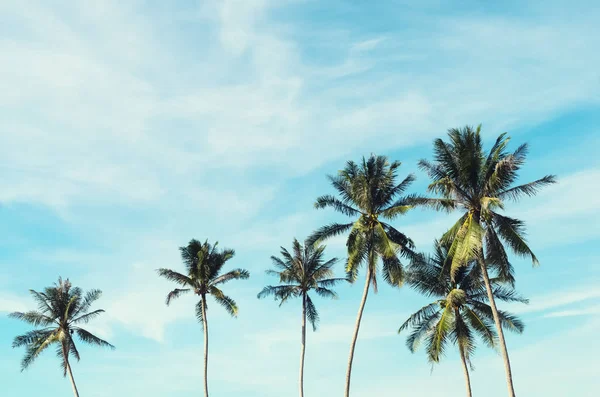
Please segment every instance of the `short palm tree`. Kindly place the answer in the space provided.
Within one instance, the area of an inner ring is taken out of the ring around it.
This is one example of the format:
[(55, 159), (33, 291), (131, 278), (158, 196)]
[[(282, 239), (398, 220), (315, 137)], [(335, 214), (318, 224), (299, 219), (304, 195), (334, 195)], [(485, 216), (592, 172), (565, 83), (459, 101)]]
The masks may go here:
[(280, 302), (280, 306), (290, 298), (302, 298), (302, 306), (301, 351), (299, 381), (299, 396), (303, 397), (303, 380), (306, 339), (306, 323), (307, 317), (315, 332), (319, 318), (317, 310), (308, 293), (313, 290), (319, 296), (331, 298), (337, 298), (337, 294), (329, 288), (341, 281), (345, 281), (345, 278), (334, 278), (332, 267), (338, 261), (337, 257), (324, 262), (323, 255), (325, 246), (317, 246), (309, 244), (302, 245), (294, 238), (293, 247), (293, 254), (281, 246), (281, 258), (273, 256), (271, 258), (276, 270), (267, 270), (267, 273), (279, 277), (281, 285), (273, 286), (266, 286), (258, 295), (259, 300), (270, 295)]
[(206, 241), (202, 243), (197, 240), (193, 239), (186, 246), (180, 247), (181, 257), (187, 272), (184, 274), (165, 268), (158, 269), (159, 275), (178, 284), (184, 288), (176, 288), (167, 295), (166, 304), (170, 304), (172, 300), (186, 293), (192, 292), (197, 295), (200, 299), (196, 305), (196, 317), (201, 324), (204, 332), (204, 384), (205, 396), (208, 397), (208, 382), (207, 378), (208, 356), (208, 338), (207, 305), (206, 296), (210, 295), (233, 317), (237, 316), (238, 308), (235, 301), (223, 293), (219, 286), (231, 280), (249, 278), (249, 271), (242, 269), (237, 269), (221, 274), (222, 269), (226, 262), (234, 256), (235, 252), (231, 249), (217, 250), (218, 243), (212, 245)]
[(80, 288), (73, 287), (68, 279), (59, 278), (57, 283), (41, 292), (30, 290), (32, 296), (38, 305), (38, 311), (18, 312), (11, 313), (9, 316), (23, 321), (36, 327), (37, 329), (16, 337), (12, 343), (13, 348), (25, 346), (26, 352), (21, 364), (22, 370), (27, 369), (43, 351), (52, 345), (57, 345), (57, 354), (61, 361), (64, 376), (69, 376), (75, 397), (80, 396), (73, 376), (69, 358), (74, 356), (79, 362), (80, 356), (75, 341), (75, 335), (84, 343), (115, 349), (113, 345), (103, 340), (81, 327), (105, 311), (101, 309), (89, 311), (93, 302), (100, 298), (101, 290), (93, 289), (84, 294)]
[(348, 253), (346, 269), (349, 280), (355, 281), (361, 265), (366, 264), (366, 280), (352, 339), (348, 362), (345, 389), (345, 397), (349, 396), (353, 357), (363, 312), (370, 285), (377, 291), (377, 271), (379, 259), (382, 263), (381, 273), (384, 280), (393, 286), (401, 286), (404, 278), (403, 266), (398, 256), (412, 257), (413, 242), (406, 236), (383, 220), (392, 220), (405, 213), (418, 204), (426, 204), (435, 202), (414, 195), (401, 196), (414, 180), (414, 175), (408, 175), (402, 182), (397, 183), (397, 173), (401, 163), (396, 161), (390, 163), (385, 156), (372, 155), (358, 164), (350, 160), (337, 176), (328, 176), (339, 197), (325, 195), (318, 198), (314, 206), (319, 209), (329, 207), (347, 216), (355, 218), (353, 222), (341, 224), (335, 223), (320, 228), (309, 237), (307, 244), (317, 243), (338, 235), (348, 233), (346, 244)]
[[(461, 268), (451, 278), (450, 265), (451, 259), (448, 255), (449, 245), (444, 246), (437, 241), (434, 245), (434, 253), (430, 256), (424, 256), (414, 261), (408, 271), (407, 282), (427, 297), (436, 298), (433, 302), (425, 306), (412, 315), (403, 323), (398, 332), (411, 328), (412, 332), (407, 339), (407, 346), (413, 354), (421, 343), (425, 342), (429, 361), (433, 363), (438, 363), (445, 350), (446, 345), (450, 341), (458, 346), (466, 382), (467, 397), (472, 397), (469, 371), (469, 367), (475, 348), (475, 336), (478, 335), (490, 347), (497, 347), (497, 334), (494, 328), (492, 310), (488, 303), (487, 293), (481, 277), (481, 269), (476, 261), (471, 261), (469, 265)], [(494, 278), (491, 282), (495, 299), (507, 301), (529, 302), (516, 294), (510, 286)], [(498, 311), (498, 316), (503, 327), (514, 332), (522, 333), (524, 327), (521, 321), (509, 313)]]
[(504, 209), (504, 200), (516, 201), (524, 196), (533, 196), (544, 186), (555, 183), (555, 176), (549, 175), (529, 183), (516, 186), (512, 186), (518, 177), (518, 173), (525, 162), (528, 149), (527, 144), (523, 144), (512, 153), (505, 151), (510, 138), (501, 133), (488, 153), (484, 151), (479, 126), (475, 129), (467, 126), (461, 129), (449, 129), (449, 143), (437, 138), (434, 142), (434, 162), (420, 160), (420, 167), (428, 173), (432, 180), (428, 191), (440, 193), (464, 212), (458, 221), (442, 238), (442, 242), (453, 241), (448, 253), (453, 257), (450, 274), (455, 275), (459, 268), (468, 264), (474, 258), (480, 265), (495, 323), (505, 367), (509, 396), (515, 396), (510, 363), (500, 319), (494, 300), (493, 291), (488, 274), (488, 268), (496, 270), (502, 279), (514, 283), (514, 273), (504, 246), (505, 243), (518, 255), (530, 257), (534, 265), (538, 265), (538, 260), (526, 242), (524, 222), (501, 214), (497, 211)]

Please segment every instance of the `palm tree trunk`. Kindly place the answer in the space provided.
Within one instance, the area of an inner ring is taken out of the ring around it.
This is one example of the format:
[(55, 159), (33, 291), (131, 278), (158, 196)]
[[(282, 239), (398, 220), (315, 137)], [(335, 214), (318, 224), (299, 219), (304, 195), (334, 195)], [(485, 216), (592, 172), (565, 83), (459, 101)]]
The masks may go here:
[(301, 344), (301, 348), (299, 380), (299, 396), (302, 397), (304, 396), (303, 387), (304, 364), (305, 356), (306, 332), (306, 293), (303, 294), (302, 315), (302, 329)]
[(468, 367), (465, 355), (463, 349), (459, 347), (465, 378), (466, 383), (467, 397), (472, 397), (471, 385), (470, 380), (470, 376)]
[(71, 368), (69, 363), (67, 363), (67, 369), (68, 373), (72, 386), (74, 394), (75, 397), (79, 397), (79, 395), (77, 387), (75, 383)]
[(79, 397), (78, 389), (77, 388), (73, 375), (70, 364), (68, 358), (68, 350), (63, 344), (63, 357), (65, 361), (67, 373), (69, 377), (75, 397)]
[(204, 335), (204, 387), (205, 397), (209, 397), (208, 390), (207, 370), (208, 366), (208, 327), (206, 315), (206, 297), (207, 296), (203, 295), (201, 304), (202, 308), (203, 321)]
[(515, 397), (510, 361), (507, 349), (503, 331), (500, 321), (492, 290), (486, 265), (485, 264), (483, 250), (481, 250), (478, 260), (482, 272), (490, 306), (492, 310), (494, 320), (499, 338), (500, 348), (504, 362), (509, 397)]
[(365, 285), (364, 290), (357, 317), (353, 336), (349, 355), (347, 371), (346, 378), (345, 393), (345, 397), (349, 397), (350, 393), (350, 385), (352, 366), (354, 354), (355, 347), (358, 335), (363, 312), (367, 298), (370, 284), (371, 280), (371, 271), (370, 266), (367, 266), (367, 272)]

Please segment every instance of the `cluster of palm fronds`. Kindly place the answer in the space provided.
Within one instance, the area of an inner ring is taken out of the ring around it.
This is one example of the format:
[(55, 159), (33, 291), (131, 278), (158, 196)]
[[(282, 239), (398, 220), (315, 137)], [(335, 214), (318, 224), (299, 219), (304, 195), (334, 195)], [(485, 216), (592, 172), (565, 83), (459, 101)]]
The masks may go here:
[[(471, 393), (469, 369), (478, 336), (486, 345), (501, 350), (505, 366), (509, 396), (514, 397), (511, 369), (503, 329), (522, 333), (524, 326), (518, 318), (497, 308), (496, 301), (528, 302), (514, 291), (516, 277), (505, 246), (518, 255), (530, 257), (534, 265), (539, 263), (524, 239), (524, 222), (504, 215), (504, 201), (535, 195), (541, 187), (555, 182), (554, 175), (513, 187), (527, 154), (527, 145), (522, 145), (513, 152), (507, 151), (508, 137), (504, 134), (499, 136), (489, 151), (484, 150), (479, 127), (449, 130), (448, 141), (434, 140), (434, 161), (420, 160), (419, 165), (431, 178), (429, 191), (440, 196), (434, 197), (405, 193), (416, 177), (409, 175), (398, 183), (399, 162), (389, 162), (386, 157), (372, 155), (358, 163), (350, 161), (338, 174), (328, 177), (337, 194), (318, 197), (315, 208), (331, 208), (353, 220), (346, 223), (333, 223), (319, 228), (302, 244), (294, 239), (292, 252), (282, 247), (280, 257), (271, 257), (275, 269), (266, 272), (279, 278), (280, 285), (266, 286), (257, 297), (272, 296), (282, 304), (294, 297), (302, 300), (302, 340), (299, 389), (303, 397), (303, 374), (307, 319), (315, 330), (320, 318), (310, 292), (322, 297), (335, 298), (334, 285), (342, 281), (356, 282), (361, 267), (365, 267), (365, 283), (350, 348), (344, 395), (349, 396), (354, 351), (369, 290), (377, 291), (379, 278), (395, 288), (407, 283), (432, 301), (409, 317), (398, 332), (411, 330), (406, 342), (411, 352), (424, 343), (430, 362), (438, 363), (449, 342), (458, 347), (465, 375), (468, 397)], [(69, 364), (69, 356), (79, 357), (73, 338), (75, 333), (82, 341), (103, 346), (113, 346), (79, 327), (103, 311), (88, 312), (91, 303), (101, 294), (95, 290), (85, 295), (67, 281), (59, 280), (58, 284), (42, 293), (31, 291), (40, 305), (40, 312), (16, 313), (12, 315), (41, 328), (15, 338), (14, 346), (27, 346), (23, 369), (51, 344), (57, 344), (65, 374), (69, 373), (76, 397), (77, 392)], [(211, 296), (233, 316), (239, 311), (236, 302), (221, 291), (221, 285), (230, 280), (247, 279), (250, 273), (242, 268), (222, 273), (223, 265), (235, 255), (231, 249), (218, 250), (217, 244), (193, 240), (180, 249), (186, 272), (181, 273), (168, 269), (158, 269), (159, 275), (179, 285), (167, 295), (166, 304), (186, 293), (197, 294), (196, 314), (204, 332), (204, 391), (208, 397), (208, 339), (207, 296)], [(433, 253), (429, 255), (417, 252), (413, 241), (391, 224), (416, 206), (446, 211), (461, 210), (460, 218), (439, 240), (435, 240)], [(335, 278), (333, 270), (338, 258), (325, 260), (323, 241), (342, 234), (347, 235), (346, 278)]]

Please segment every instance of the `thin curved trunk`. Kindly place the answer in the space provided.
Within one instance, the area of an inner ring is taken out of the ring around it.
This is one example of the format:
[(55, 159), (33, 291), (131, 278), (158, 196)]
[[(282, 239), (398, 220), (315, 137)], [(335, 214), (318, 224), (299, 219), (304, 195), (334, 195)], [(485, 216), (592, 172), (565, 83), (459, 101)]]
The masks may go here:
[(75, 397), (79, 397), (78, 389), (77, 388), (73, 375), (70, 364), (68, 358), (68, 350), (63, 346), (63, 354), (66, 366), (67, 373), (69, 377)]
[(299, 383), (299, 393), (300, 397), (304, 397), (303, 386), (304, 363), (305, 357), (306, 331), (306, 293), (303, 294), (302, 315), (302, 325), (301, 348), (300, 362)]
[(67, 370), (72, 386), (74, 394), (75, 397), (79, 397), (79, 395), (77, 387), (75, 383), (71, 368), (69, 363), (67, 361)]
[(459, 347), (462, 364), (465, 377), (466, 385), (467, 397), (472, 397), (471, 385), (470, 380), (470, 376), (468, 366), (465, 355), (463, 349)]
[(350, 393), (350, 386), (352, 366), (354, 354), (355, 347), (358, 335), (363, 312), (367, 298), (370, 284), (371, 282), (371, 271), (370, 266), (367, 266), (367, 272), (364, 290), (357, 317), (353, 336), (349, 355), (347, 371), (346, 378), (345, 393), (345, 397), (349, 397)]
[(208, 366), (208, 327), (206, 313), (206, 297), (207, 296), (203, 295), (201, 304), (202, 308), (203, 321), (204, 335), (204, 387), (205, 397), (209, 397), (208, 390), (207, 370)]
[(499, 338), (500, 348), (503, 358), (505, 369), (509, 397), (515, 397), (510, 361), (507, 349), (503, 331), (500, 321), (492, 290), (486, 265), (485, 264), (483, 251), (481, 251), (478, 260), (482, 272), (490, 306), (492, 310), (494, 320)]

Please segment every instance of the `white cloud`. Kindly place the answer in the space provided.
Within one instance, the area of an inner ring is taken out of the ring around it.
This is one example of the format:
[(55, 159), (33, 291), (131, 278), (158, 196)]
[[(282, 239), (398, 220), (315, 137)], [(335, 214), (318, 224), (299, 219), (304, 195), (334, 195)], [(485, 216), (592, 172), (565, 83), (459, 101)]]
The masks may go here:
[[(0, 203), (25, 202), (45, 205), (69, 215), (69, 223), (101, 243), (107, 255), (85, 255), (60, 247), (48, 257), (71, 271), (78, 261), (88, 264), (86, 283), (106, 291), (98, 306), (108, 311), (89, 328), (107, 338), (120, 327), (153, 340), (164, 341), (168, 327), (184, 319), (194, 319), (189, 298), (166, 307), (163, 300), (171, 285), (159, 281), (152, 269), (162, 266), (177, 266), (176, 247), (190, 237), (224, 230), (223, 243), (245, 250), (290, 244), (292, 236), (303, 237), (319, 222), (302, 213), (262, 223), (251, 219), (278, 196), (280, 184), (332, 161), (373, 151), (405, 148), (426, 142), (450, 126), (483, 121), (488, 131), (532, 125), (579, 106), (598, 104), (597, 72), (589, 66), (598, 64), (596, 10), (575, 22), (567, 15), (559, 20), (540, 15), (534, 25), (515, 18), (452, 18), (429, 14), (419, 20), (424, 31), (404, 30), (386, 32), (385, 39), (370, 32), (344, 33), (326, 43), (327, 32), (289, 23), (283, 26), (272, 11), (278, 1), (205, 2), (181, 12), (143, 8), (149, 2), (43, 3), (0, 2), (0, 10), (7, 25), (0, 40), (0, 159)], [(282, 369), (290, 351), (274, 348), (288, 345), (297, 354), (296, 322), (262, 335), (253, 335), (244, 347), (235, 346), (214, 356), (214, 373), (221, 382), (263, 386), (278, 397), (296, 371), (295, 362)], [(568, 177), (537, 197), (523, 215), (532, 227), (568, 231), (566, 238), (582, 238), (570, 217), (587, 220), (586, 236), (597, 236), (594, 219), (597, 196), (581, 189), (597, 186), (598, 169)], [(200, 355), (197, 351), (153, 357), (131, 378), (130, 395), (140, 392), (133, 385), (166, 379), (165, 370), (153, 364), (157, 358), (173, 364), (170, 373), (183, 384), (196, 375)], [(596, 307), (573, 307), (599, 297), (589, 285), (584, 293), (574, 290), (533, 299), (528, 312), (573, 316)], [(344, 357), (355, 317), (337, 317), (310, 338), (315, 344), (340, 345)], [(450, 224), (442, 219), (401, 228), (423, 249)], [(359, 337), (373, 342), (392, 334), (398, 324), (375, 322), (366, 321)], [(20, 310), (28, 306), (17, 297), (1, 295), (0, 311)], [(231, 360), (228, 353), (260, 358), (260, 346), (274, 353), (268, 360)], [(377, 378), (382, 397), (394, 389), (394, 379)], [(329, 376), (321, 375), (318, 392), (338, 389)], [(373, 382), (357, 383), (357, 396), (374, 394)], [(330, 242), (332, 250), (343, 250), (342, 239)], [(345, 357), (334, 371), (342, 380)], [(135, 226), (128, 216), (147, 218)], [(421, 377), (415, 378), (415, 388), (423, 385)], [(30, 259), (43, 258), (44, 253), (35, 253)]]
[(579, 309), (574, 309), (557, 311), (546, 314), (544, 317), (552, 318), (561, 317), (584, 316), (600, 314), (600, 305), (593, 306)]
[(11, 294), (4, 293), (0, 295), (0, 313), (9, 313), (17, 311), (28, 311), (29, 307), (25, 298), (15, 296)]
[[(337, 42), (339, 56), (329, 65), (319, 65), (305, 55), (293, 25), (284, 28), (274, 23), (271, 9), (284, 6), (271, 1), (249, 2), (208, 2), (194, 14), (211, 31), (218, 32), (219, 46), (198, 40), (193, 45), (204, 55), (202, 63), (174, 51), (150, 13), (140, 12), (141, 3), (107, 2), (101, 6), (81, 5), (68, 11), (33, 2), (26, 7), (16, 3), (4, 4), (6, 17), (21, 21), (24, 34), (13, 31), (0, 42), (4, 61), (0, 67), (6, 81), (0, 100), (11, 108), (10, 117), (3, 117), (2, 128), (12, 134), (3, 136), (2, 155), (12, 170), (2, 182), (2, 201), (38, 202), (61, 208), (87, 201), (127, 203), (163, 199), (193, 176), (204, 190), (212, 190), (204, 176), (217, 168), (224, 176), (242, 167), (281, 167), (288, 172), (305, 172), (356, 150), (409, 146), (425, 142), (451, 124), (484, 121), (488, 127), (533, 123), (577, 104), (598, 101), (590, 82), (596, 77), (587, 66), (596, 60), (597, 53), (584, 50), (589, 41), (573, 39), (594, 36), (595, 25), (586, 22), (577, 25), (542, 19), (533, 27), (510, 19), (457, 20), (440, 17), (432, 34), (404, 41), (404, 31), (358, 40), (348, 36)], [(349, 78), (341, 87), (328, 71), (340, 67)], [(400, 62), (392, 73), (381, 66), (389, 62)], [(75, 23), (80, 19), (90, 23), (87, 30)], [(442, 71), (431, 70), (434, 64), (446, 64)], [(537, 62), (522, 64), (523, 57)], [(430, 16), (424, 22), (435, 23)]]
[(554, 317), (553, 313), (559, 313), (555, 309), (570, 305), (576, 305), (579, 307), (575, 310), (580, 310), (582, 303), (588, 301), (592, 301), (600, 299), (600, 288), (596, 285), (591, 284), (589, 285), (584, 285), (562, 290), (558, 290), (545, 294), (531, 297), (529, 305), (517, 304), (504, 304), (503, 307), (512, 312), (520, 314), (527, 313), (538, 313), (553, 310), (553, 312), (545, 315), (547, 317)]

